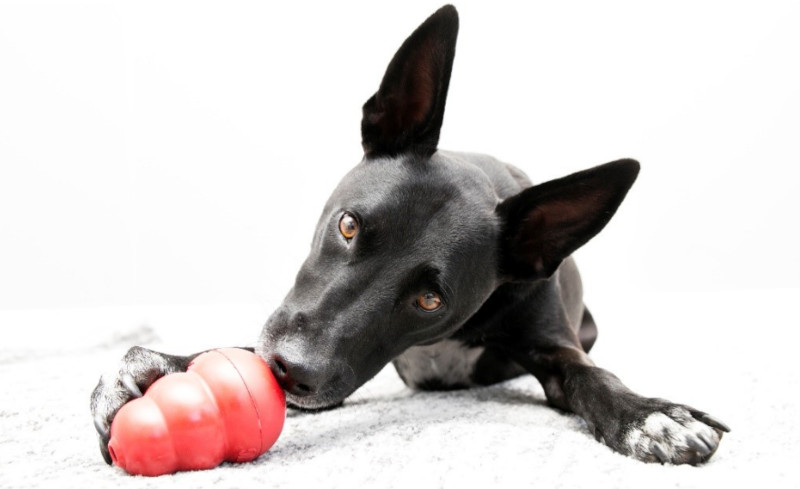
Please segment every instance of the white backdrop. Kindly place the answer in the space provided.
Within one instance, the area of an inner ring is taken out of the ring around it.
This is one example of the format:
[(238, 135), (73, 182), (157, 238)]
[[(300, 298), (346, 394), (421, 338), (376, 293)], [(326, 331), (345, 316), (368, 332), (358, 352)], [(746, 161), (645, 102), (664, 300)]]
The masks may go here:
[[(441, 2), (10, 2), (0, 1), (0, 311), (183, 305), (259, 307), (266, 314), (281, 301), (304, 257), (321, 207), (340, 177), (360, 160), (360, 106), (376, 89), (388, 61), (402, 41)], [(599, 237), (577, 253), (589, 295), (597, 301), (634, 290), (655, 293), (689, 289), (700, 295), (720, 290), (800, 287), (797, 178), (800, 161), (800, 4), (793, 2), (553, 2), (460, 2), (461, 30), (440, 148), (489, 153), (524, 169), (538, 182), (621, 157), (635, 157), (643, 163), (641, 176), (613, 221)]]

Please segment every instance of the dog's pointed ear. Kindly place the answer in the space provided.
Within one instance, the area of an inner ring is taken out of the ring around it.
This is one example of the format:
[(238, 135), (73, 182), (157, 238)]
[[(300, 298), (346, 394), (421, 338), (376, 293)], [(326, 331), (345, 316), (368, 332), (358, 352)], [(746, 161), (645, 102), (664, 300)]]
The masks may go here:
[(367, 158), (395, 155), (408, 152), (429, 156), (435, 152), (437, 147), (455, 51), (459, 23), (456, 9), (451, 5), (446, 5), (433, 14), (409, 36), (391, 60), (378, 90), (363, 106), (362, 133), (362, 144)]
[(500, 275), (507, 280), (535, 280), (551, 276), (563, 260), (601, 231), (610, 220), (637, 177), (640, 166), (635, 160), (625, 159), (605, 164), (558, 179), (528, 188), (500, 203), (497, 211), (503, 225), (500, 248)]

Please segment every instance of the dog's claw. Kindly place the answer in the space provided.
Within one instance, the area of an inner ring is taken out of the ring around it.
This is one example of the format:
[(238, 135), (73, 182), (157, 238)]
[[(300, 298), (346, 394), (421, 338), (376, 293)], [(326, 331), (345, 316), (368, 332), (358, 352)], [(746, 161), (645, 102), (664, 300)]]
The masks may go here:
[(99, 442), (101, 454), (104, 460), (108, 465), (112, 465), (112, 461), (113, 462), (106, 444), (102, 439)]
[(99, 415), (94, 417), (93, 422), (95, 428), (98, 434), (101, 436), (102, 440), (107, 442), (109, 435), (105, 425), (104, 419)]
[(707, 441), (703, 440), (701, 441), (703, 434), (701, 433), (699, 438), (694, 435), (688, 435), (686, 438), (687, 445), (694, 450), (698, 452), (701, 456), (705, 456), (711, 453), (711, 449), (708, 445)]
[(707, 425), (720, 430), (727, 433), (730, 432), (730, 428), (726, 424), (714, 417), (706, 413), (702, 413), (697, 419)]
[(132, 376), (127, 373), (123, 373), (120, 378), (123, 385), (134, 398), (139, 398), (143, 395)]
[(650, 446), (650, 450), (658, 459), (662, 465), (668, 462), (669, 458), (661, 445), (657, 442), (653, 441)]
[(105, 421), (102, 416), (98, 415), (94, 417), (93, 422), (95, 428), (99, 436), (98, 440), (101, 453), (104, 460), (108, 465), (112, 465), (112, 460), (108, 448), (109, 436), (109, 432), (105, 426)]

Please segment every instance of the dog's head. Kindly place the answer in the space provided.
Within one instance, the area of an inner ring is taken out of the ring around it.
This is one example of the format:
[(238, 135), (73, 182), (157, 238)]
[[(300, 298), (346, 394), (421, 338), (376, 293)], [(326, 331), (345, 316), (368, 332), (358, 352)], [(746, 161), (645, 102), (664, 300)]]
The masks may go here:
[(310, 254), (297, 275), (295, 285), (264, 327), (257, 350), (268, 362), (293, 404), (308, 408), (320, 408), (336, 404), (377, 373), (385, 365), (410, 346), (434, 342), (453, 333), (476, 312), (499, 285), (510, 280), (536, 280), (550, 276), (565, 257), (597, 233), (610, 218), (635, 178), (638, 165), (629, 161), (617, 162), (534, 187), (501, 201), (484, 171), (453, 157), (436, 153), (457, 38), (458, 16), (453, 6), (446, 6), (432, 15), (405, 41), (391, 61), (377, 92), (364, 104), (362, 126), (363, 161), (343, 178), (326, 204), (315, 232)]

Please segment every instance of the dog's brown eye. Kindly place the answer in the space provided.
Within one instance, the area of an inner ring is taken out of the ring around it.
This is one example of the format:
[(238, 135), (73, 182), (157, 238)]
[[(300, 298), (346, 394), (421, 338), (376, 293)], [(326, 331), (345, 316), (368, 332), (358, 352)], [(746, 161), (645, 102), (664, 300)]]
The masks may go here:
[(342, 236), (349, 240), (355, 237), (358, 231), (358, 223), (353, 215), (346, 213), (340, 218), (339, 224), (339, 229)]
[(440, 308), (442, 303), (441, 298), (438, 293), (432, 292), (427, 292), (417, 298), (417, 305), (422, 309), (427, 312), (432, 312)]

